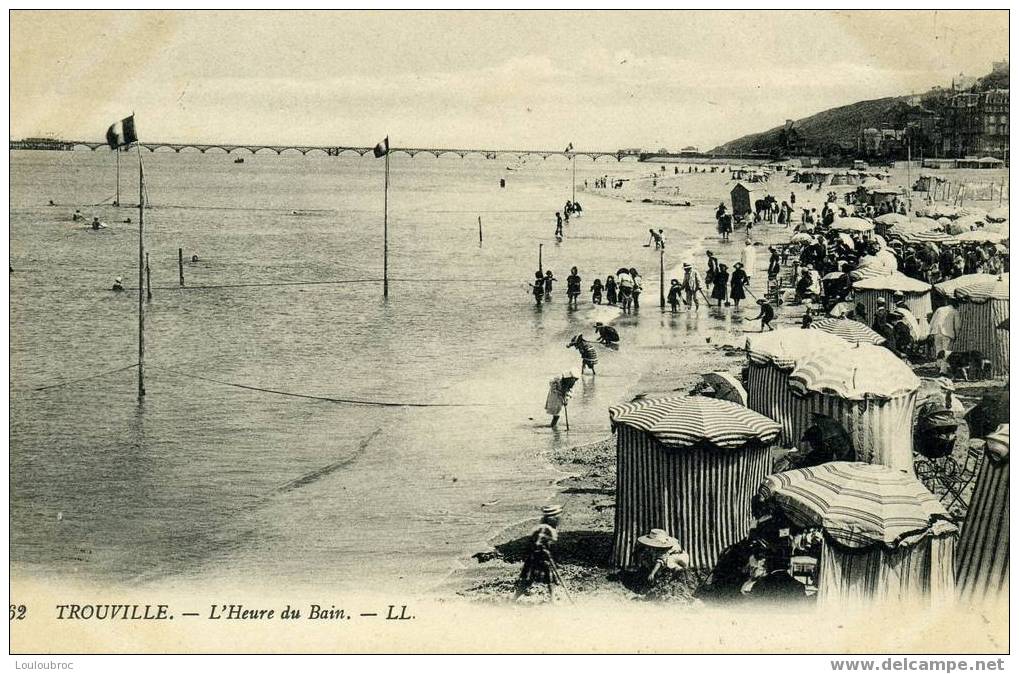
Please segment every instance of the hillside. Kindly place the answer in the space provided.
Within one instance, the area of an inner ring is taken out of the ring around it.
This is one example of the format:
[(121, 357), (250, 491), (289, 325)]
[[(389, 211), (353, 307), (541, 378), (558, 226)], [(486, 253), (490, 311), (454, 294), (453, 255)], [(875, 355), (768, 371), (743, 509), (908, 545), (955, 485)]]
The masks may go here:
[(856, 149), (861, 129), (871, 127), (879, 128), (896, 124), (909, 107), (905, 97), (890, 97), (860, 102), (827, 110), (794, 122), (790, 132), (781, 126), (759, 133), (745, 136), (716, 147), (711, 153), (748, 153), (754, 151), (769, 153), (795, 152), (796, 146), (805, 146), (823, 151), (836, 145), (846, 149)]

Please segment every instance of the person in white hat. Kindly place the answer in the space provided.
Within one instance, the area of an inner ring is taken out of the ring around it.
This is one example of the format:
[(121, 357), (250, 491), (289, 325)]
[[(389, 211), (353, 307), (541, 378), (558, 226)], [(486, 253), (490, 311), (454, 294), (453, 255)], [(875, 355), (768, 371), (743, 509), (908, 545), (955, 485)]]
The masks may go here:
[(530, 550), (523, 566), (514, 597), (515, 600), (528, 591), (535, 582), (542, 582), (547, 586), (550, 600), (554, 600), (554, 583), (558, 575), (550, 548), (558, 541), (558, 528), (563, 508), (559, 505), (547, 505), (542, 507), (542, 517), (541, 522), (531, 535)]
[(638, 541), (647, 551), (644, 556), (646, 565), (650, 570), (646, 579), (649, 587), (653, 584), (656, 577), (664, 569), (670, 572), (675, 572), (689, 567), (690, 563), (689, 554), (682, 549), (678, 540), (670, 535), (663, 529), (651, 529), (648, 534), (638, 537)]
[(122, 283), (122, 277), (118, 276), (114, 279), (114, 283), (111, 290), (115, 292), (122, 292), (125, 290)]
[(695, 308), (699, 308), (699, 300), (698, 293), (703, 294), (703, 283), (699, 272), (693, 268), (689, 262), (684, 262), (682, 266), (684, 274), (680, 284), (684, 294), (684, 304), (689, 308), (692, 304)]

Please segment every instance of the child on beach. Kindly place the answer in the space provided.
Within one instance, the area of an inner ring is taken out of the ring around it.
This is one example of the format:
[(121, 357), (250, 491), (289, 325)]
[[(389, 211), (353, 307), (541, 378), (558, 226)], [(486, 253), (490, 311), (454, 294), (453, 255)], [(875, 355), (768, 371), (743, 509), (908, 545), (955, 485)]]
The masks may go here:
[(541, 271), (535, 271), (535, 280), (533, 284), (529, 284), (536, 302), (536, 305), (541, 306), (544, 293), (544, 280)]
[(552, 292), (553, 282), (558, 281), (553, 277), (553, 272), (549, 270), (546, 273), (543, 280), (544, 284), (544, 292), (546, 300), (550, 298)]
[(596, 278), (593, 283), (590, 289), (592, 293), (592, 302), (595, 304), (602, 304), (602, 296), (603, 288), (601, 280)]
[(677, 279), (671, 279), (670, 289), (668, 295), (668, 301), (671, 307), (671, 313), (677, 313), (680, 300), (680, 296), (682, 289)]
[(576, 306), (578, 298), (581, 292), (581, 277), (579, 277), (577, 267), (572, 267), (570, 275), (566, 278), (567, 286), (567, 291), (568, 305)]
[(761, 332), (764, 332), (766, 327), (770, 331), (775, 330), (771, 323), (775, 316), (774, 308), (772, 306), (766, 299), (760, 299), (756, 302), (760, 307), (760, 314), (752, 319), (750, 320), (761, 320)]
[(617, 305), (617, 285), (613, 275), (608, 275), (605, 284), (606, 300), (609, 305)]
[(575, 348), (579, 351), (582, 360), (581, 371), (582, 375), (584, 372), (584, 368), (590, 368), (592, 374), (596, 374), (595, 369), (598, 359), (596, 350), (594, 346), (583, 338), (582, 334), (577, 334), (566, 347), (568, 348)]

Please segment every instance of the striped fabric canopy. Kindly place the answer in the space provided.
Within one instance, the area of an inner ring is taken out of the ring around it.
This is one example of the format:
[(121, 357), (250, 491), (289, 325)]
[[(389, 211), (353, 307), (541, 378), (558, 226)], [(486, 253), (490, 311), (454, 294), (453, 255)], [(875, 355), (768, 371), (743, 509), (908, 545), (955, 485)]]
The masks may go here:
[(990, 230), (985, 228), (978, 229), (964, 232), (955, 236), (956, 240), (962, 242), (985, 242), (998, 243), (1008, 238), (1008, 235), (997, 231)]
[(927, 242), (938, 243), (956, 243), (956, 238), (944, 232), (938, 231), (921, 231), (917, 232), (906, 232), (899, 238), (908, 243), (923, 243)]
[(848, 548), (861, 548), (880, 545), (890, 549), (914, 545), (930, 534), (939, 535), (957, 532), (941, 502), (915, 478), (905, 472), (881, 465), (852, 462), (831, 462), (816, 466), (770, 475), (759, 487), (758, 496), (767, 503), (774, 504), (797, 524), (806, 527), (821, 527), (830, 538)]
[(1000, 276), (986, 275), (978, 275), (990, 277), (977, 279), (956, 285), (954, 289), (954, 297), (958, 299), (972, 302), (981, 303), (991, 300), (1009, 300), (1009, 274), (1005, 273)]
[(776, 440), (781, 430), (777, 423), (758, 413), (735, 403), (702, 396), (678, 396), (658, 399), (643, 399), (609, 408), (609, 414), (613, 427), (622, 424), (647, 432), (666, 447), (677, 449), (698, 446), (711, 446), (723, 449), (733, 449), (752, 443), (768, 444)]
[(933, 289), (948, 297), (954, 297), (954, 293), (957, 288), (969, 285), (977, 281), (997, 281), (997, 276), (989, 274), (969, 274), (935, 284)]
[(858, 344), (852, 348), (817, 352), (803, 359), (789, 375), (789, 385), (795, 392), (805, 395), (811, 392), (830, 394), (849, 400), (861, 400), (870, 398), (889, 399), (916, 391), (920, 385), (920, 381), (909, 366), (885, 348), (868, 344)]
[(858, 281), (853, 284), (854, 289), (863, 290), (882, 290), (921, 293), (931, 290), (931, 285), (925, 282), (914, 279), (899, 272), (888, 275), (871, 277)]
[(810, 328), (819, 330), (839, 337), (852, 344), (865, 343), (875, 345), (882, 345), (887, 340), (879, 334), (859, 321), (843, 318), (836, 318), (826, 317), (815, 320), (811, 323)]
[(909, 216), (897, 213), (887, 213), (875, 218), (875, 222), (885, 225), (896, 225), (903, 222), (908, 222)]
[(836, 231), (867, 232), (874, 230), (874, 224), (871, 222), (862, 218), (854, 217), (847, 217), (843, 218), (836, 218), (830, 228)]
[(775, 330), (771, 332), (747, 335), (746, 349), (750, 360), (760, 365), (773, 364), (780, 368), (787, 369), (794, 368), (799, 360), (820, 349), (831, 350), (850, 347), (848, 342), (831, 333), (819, 333), (796, 328)]

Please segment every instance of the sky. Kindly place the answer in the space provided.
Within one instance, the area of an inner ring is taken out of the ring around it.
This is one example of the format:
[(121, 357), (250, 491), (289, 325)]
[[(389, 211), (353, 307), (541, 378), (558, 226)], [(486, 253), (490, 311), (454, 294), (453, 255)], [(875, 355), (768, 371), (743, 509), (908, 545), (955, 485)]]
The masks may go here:
[(41, 12), (11, 12), (11, 138), (46, 136), (80, 140), (103, 140), (108, 125), (134, 111), (141, 141), (340, 145), (372, 145), (388, 134), (394, 147), (557, 148), (571, 142), (579, 149), (710, 147), (845, 103), (924, 91), (961, 73), (980, 76), (1008, 55), (1008, 12), (703, 11), (699, 12)]

